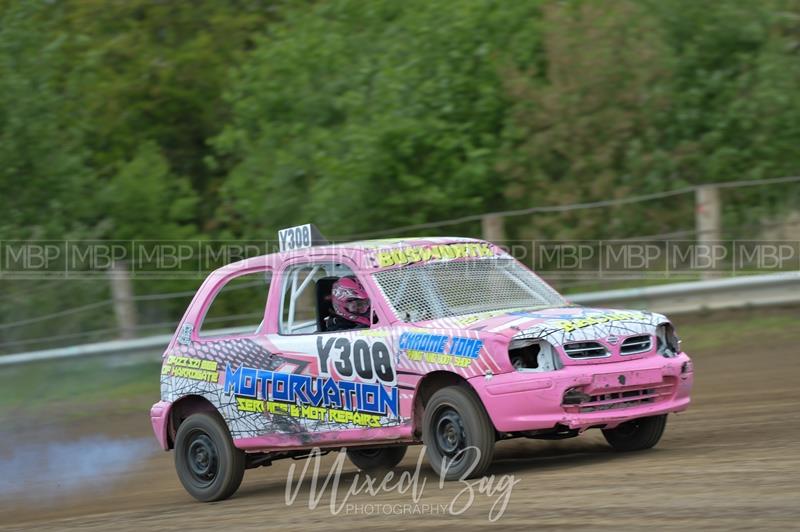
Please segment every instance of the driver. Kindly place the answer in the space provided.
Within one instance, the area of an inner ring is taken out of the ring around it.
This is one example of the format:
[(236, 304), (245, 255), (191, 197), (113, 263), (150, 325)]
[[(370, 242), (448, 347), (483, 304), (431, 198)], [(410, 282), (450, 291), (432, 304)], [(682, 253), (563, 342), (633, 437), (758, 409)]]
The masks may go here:
[(326, 319), (326, 330), (330, 331), (363, 328), (368, 328), (370, 324), (370, 301), (366, 292), (358, 280), (353, 276), (345, 276), (334, 282), (331, 292), (331, 301), (335, 315)]

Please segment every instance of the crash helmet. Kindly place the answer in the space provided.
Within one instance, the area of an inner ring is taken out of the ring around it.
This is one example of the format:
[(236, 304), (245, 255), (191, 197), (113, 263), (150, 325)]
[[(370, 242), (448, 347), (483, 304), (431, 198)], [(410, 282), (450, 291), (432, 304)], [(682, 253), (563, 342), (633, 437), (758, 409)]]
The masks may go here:
[(348, 320), (364, 325), (369, 325), (370, 300), (366, 292), (358, 280), (353, 276), (345, 276), (335, 281), (332, 287), (331, 296), (332, 305), (336, 314)]

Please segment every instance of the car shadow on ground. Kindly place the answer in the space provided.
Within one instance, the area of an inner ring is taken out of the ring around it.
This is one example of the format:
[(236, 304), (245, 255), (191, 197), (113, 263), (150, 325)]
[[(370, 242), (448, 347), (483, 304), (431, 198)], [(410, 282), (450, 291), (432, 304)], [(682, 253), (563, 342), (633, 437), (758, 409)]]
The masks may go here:
[[(579, 468), (626, 458), (631, 454), (614, 452), (606, 443), (591, 441), (536, 441), (517, 440), (498, 444), (493, 462), (485, 476), (513, 475), (518, 473)], [(263, 480), (258, 480), (259, 469), (248, 470), (246, 477), (252, 480), (241, 487), (234, 497), (238, 499), (256, 496), (284, 496), (287, 492), (287, 475), (282, 475), (276, 478), (275, 474), (265, 474)], [(342, 495), (354, 484), (361, 486), (365, 481), (365, 473), (354, 470), (352, 464), (345, 460), (344, 467), (339, 476), (337, 491)], [(419, 447), (412, 447), (401, 465), (392, 470), (394, 475), (389, 484), (394, 486), (401, 475), (415, 476)], [(328, 460), (320, 465), (316, 488), (317, 492), (327, 489), (324, 501), (329, 500), (333, 477), (327, 488), (323, 488), (325, 482), (333, 467), (332, 462)], [(418, 482), (425, 481), (428, 486), (439, 486), (439, 477), (424, 459), (418, 477)], [(304, 499), (309, 493), (314, 466), (310, 463), (298, 492)], [(296, 461), (294, 470), (293, 483), (299, 480), (305, 466), (302, 461)], [(377, 478), (375, 487), (383, 480), (385, 472), (372, 476)]]
[(533, 441), (519, 440), (500, 444), (496, 450), (493, 462), (488, 471), (488, 475), (500, 475), (526, 471), (544, 471), (556, 469), (563, 470), (608, 462), (625, 457), (623, 453), (614, 452), (606, 443), (576, 440), (565, 441)]

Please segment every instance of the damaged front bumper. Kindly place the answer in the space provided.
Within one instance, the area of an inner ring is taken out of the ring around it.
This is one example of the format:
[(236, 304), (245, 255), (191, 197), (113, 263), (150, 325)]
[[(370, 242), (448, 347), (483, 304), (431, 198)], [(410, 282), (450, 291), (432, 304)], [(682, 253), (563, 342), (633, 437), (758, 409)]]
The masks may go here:
[(468, 380), (480, 397), (496, 429), (501, 432), (511, 433), (550, 429), (560, 425), (580, 432), (589, 428), (611, 428), (632, 419), (682, 411), (688, 407), (693, 380), (692, 362), (684, 352), (672, 358), (656, 356), (604, 364), (567, 366), (553, 372), (515, 372), (485, 377), (475, 377)]

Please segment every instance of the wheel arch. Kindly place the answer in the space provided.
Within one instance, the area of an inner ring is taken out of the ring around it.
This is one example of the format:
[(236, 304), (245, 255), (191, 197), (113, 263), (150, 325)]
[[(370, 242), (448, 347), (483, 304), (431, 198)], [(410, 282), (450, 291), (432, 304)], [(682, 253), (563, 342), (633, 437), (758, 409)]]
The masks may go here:
[[(430, 399), (436, 391), (449, 386), (461, 386), (470, 391), (484, 410), (486, 411), (480, 396), (468, 380), (460, 375), (449, 371), (441, 370), (431, 372), (423, 376), (417, 384), (413, 401), (413, 431), (414, 437), (420, 439), (422, 435), (422, 428), (425, 409)], [(487, 411), (487, 417), (494, 428), (494, 424)]]
[(217, 416), (227, 425), (217, 409), (208, 399), (200, 395), (191, 394), (182, 397), (172, 404), (168, 413), (168, 418), (166, 439), (167, 449), (173, 449), (176, 435), (179, 427), (182, 422), (191, 415), (195, 413), (202, 412), (209, 413)]

